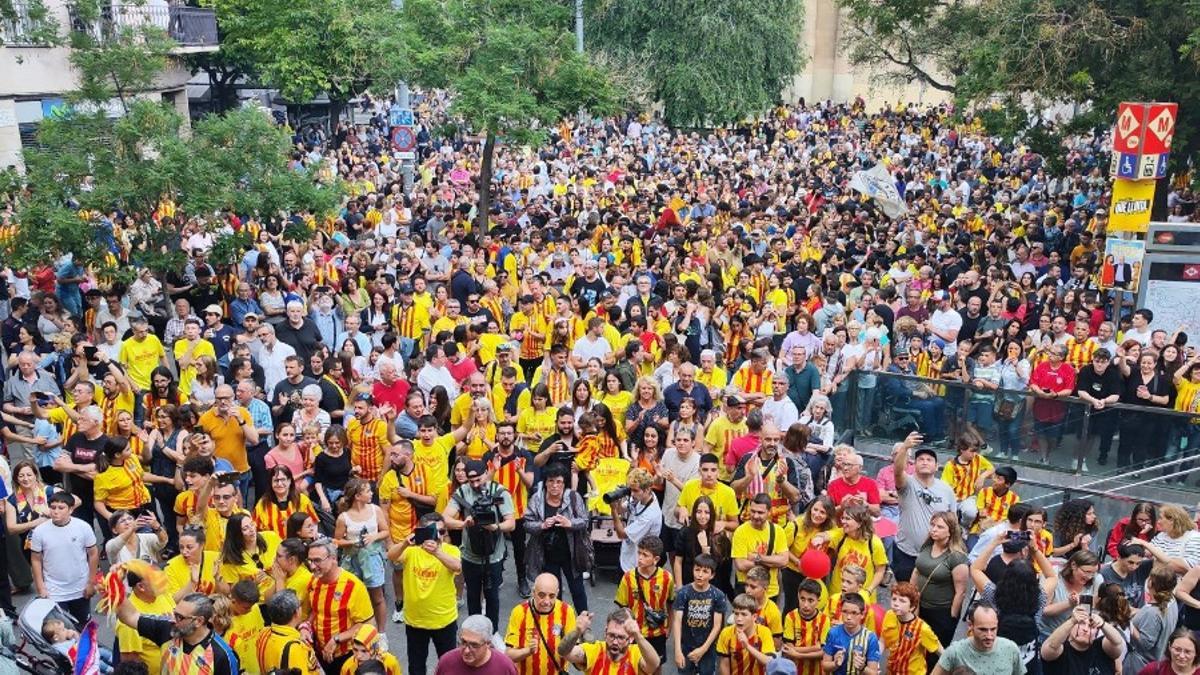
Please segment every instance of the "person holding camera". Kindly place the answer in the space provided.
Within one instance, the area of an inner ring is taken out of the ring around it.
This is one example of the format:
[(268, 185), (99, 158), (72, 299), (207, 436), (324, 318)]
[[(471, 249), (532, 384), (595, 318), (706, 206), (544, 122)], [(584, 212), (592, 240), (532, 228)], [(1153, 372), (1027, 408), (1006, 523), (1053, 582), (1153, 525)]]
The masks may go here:
[(468, 460), (465, 467), (467, 483), (456, 488), (442, 514), (448, 528), (463, 530), (462, 562), (468, 610), (470, 614), (481, 614), (481, 593), (486, 599), (486, 614), (495, 626), (498, 622), (500, 601), (499, 591), (503, 576), (503, 562), (506, 556), (503, 534), (515, 530), (515, 511), (511, 494), (501, 485), (489, 479), (486, 464), (479, 460)]
[(528, 536), (525, 562), (527, 577), (535, 577), (547, 573), (558, 579), (565, 577), (570, 590), (573, 604), (577, 612), (587, 611), (588, 603), (583, 573), (591, 568), (592, 563), (590, 542), (588, 538), (589, 514), (583, 498), (578, 492), (569, 488), (570, 472), (564, 465), (556, 464), (546, 468), (541, 486), (532, 497), (522, 521)]
[[(1101, 614), (1093, 611), (1091, 604), (1074, 606), (1071, 616), (1050, 634), (1041, 645), (1040, 652), (1046, 673), (1086, 673), (1097, 675), (1111, 675), (1116, 673), (1116, 662), (1123, 654), (1125, 640), (1120, 629), (1105, 620)], [(1129, 669), (1124, 672), (1136, 673), (1138, 669)]]
[(604, 501), (611, 506), (615, 534), (622, 540), (620, 552), (620, 562), (623, 573), (636, 568), (638, 563), (638, 546), (643, 539), (651, 535), (659, 537), (663, 521), (661, 508), (656, 499), (652, 489), (654, 478), (648, 471), (642, 468), (634, 468), (628, 474), (627, 485), (613, 490), (603, 496)]
[(455, 648), (455, 632), (458, 616), (454, 577), (463, 571), (460, 550), (448, 542), (442, 516), (436, 512), (423, 515), (414, 531), (405, 539), (393, 545), (388, 553), (388, 558), (403, 570), (403, 595), (407, 602), (405, 621), (406, 649), (410, 675), (425, 675), (429, 644), (431, 640), (439, 657)]

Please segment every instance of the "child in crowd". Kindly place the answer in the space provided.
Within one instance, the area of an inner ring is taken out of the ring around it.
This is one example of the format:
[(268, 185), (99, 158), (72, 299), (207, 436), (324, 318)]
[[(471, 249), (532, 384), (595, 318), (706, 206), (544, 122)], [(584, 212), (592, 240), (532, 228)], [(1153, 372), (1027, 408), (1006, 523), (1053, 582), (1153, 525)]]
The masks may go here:
[(757, 621), (758, 609), (758, 601), (744, 592), (735, 598), (733, 604), (733, 625), (725, 627), (718, 638), (716, 650), (719, 658), (719, 675), (765, 675), (767, 664), (771, 659), (775, 652), (773, 639), (768, 629)]
[[(72, 658), (71, 650), (77, 645), (80, 636), (78, 631), (67, 627), (66, 622), (52, 613), (42, 623), (41, 634), (53, 647), (57, 651), (67, 657)], [(113, 653), (109, 648), (101, 646), (98, 650), (99, 673), (107, 675), (113, 672)]]
[(670, 630), (671, 602), (674, 596), (673, 581), (670, 572), (658, 566), (664, 554), (664, 544), (658, 536), (650, 535), (638, 542), (638, 554), (636, 567), (623, 575), (618, 586), (615, 599), (618, 606), (628, 608), (641, 627), (642, 633), (660, 656), (660, 660), (665, 660), (666, 650), (666, 638)]
[(842, 596), (840, 612), (842, 623), (831, 628), (825, 641), (822, 667), (825, 673), (835, 675), (848, 675), (866, 672), (869, 667), (877, 673), (881, 657), (879, 639), (863, 625), (866, 614), (866, 604), (858, 594), (846, 594)]
[(976, 498), (977, 519), (970, 529), (970, 534), (976, 534), (1006, 520), (1009, 508), (1020, 500), (1019, 496), (1012, 489), (1017, 481), (1017, 472), (1011, 467), (1006, 466), (996, 469), (992, 477), (992, 483), (980, 491)]
[(946, 464), (942, 474), (942, 480), (952, 488), (958, 501), (958, 513), (960, 522), (964, 529), (971, 527), (978, 514), (976, 506), (976, 495), (987, 483), (994, 472), (993, 464), (980, 454), (982, 440), (976, 432), (962, 434), (957, 442), (957, 456)]
[(869, 630), (876, 625), (877, 618), (870, 602), (870, 595), (863, 589), (866, 579), (866, 570), (857, 565), (851, 564), (843, 567), (840, 591), (831, 595), (828, 602), (827, 609), (831, 625), (836, 625), (842, 622), (840, 614), (841, 604), (843, 598), (850, 595), (856, 595), (862, 599), (866, 607), (866, 613), (865, 624)]
[(717, 566), (715, 559), (705, 553), (696, 556), (693, 565), (693, 583), (678, 588), (673, 603), (673, 619), (671, 623), (676, 665), (682, 675), (716, 675), (717, 669), (716, 653), (712, 648), (720, 633), (728, 607), (728, 599), (722, 591), (711, 585), (711, 581), (716, 572)]
[(924, 675), (927, 671), (927, 659), (941, 650), (941, 646), (937, 636), (929, 625), (918, 617), (920, 594), (916, 586), (907, 582), (896, 583), (891, 590), (891, 609), (884, 615), (881, 638), (888, 653), (887, 672), (891, 675)]
[(823, 590), (821, 583), (812, 579), (805, 579), (800, 584), (798, 590), (798, 607), (787, 614), (784, 620), (782, 654), (796, 663), (799, 675), (821, 675), (822, 647), (831, 626), (830, 616), (819, 608)]
[(748, 571), (744, 586), (745, 594), (753, 598), (756, 603), (756, 620), (768, 629), (775, 643), (775, 652), (781, 640), (783, 631), (782, 615), (776, 603), (765, 594), (770, 581), (770, 571), (761, 565), (757, 565)]

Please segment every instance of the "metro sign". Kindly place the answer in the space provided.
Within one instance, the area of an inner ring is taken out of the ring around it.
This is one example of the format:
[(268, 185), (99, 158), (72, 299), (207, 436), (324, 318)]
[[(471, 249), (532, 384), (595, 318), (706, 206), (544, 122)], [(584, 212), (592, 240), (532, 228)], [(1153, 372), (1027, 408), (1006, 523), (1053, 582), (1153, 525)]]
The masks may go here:
[(1144, 108), (1135, 104), (1122, 103), (1120, 112), (1118, 116), (1116, 130), (1114, 137), (1114, 149), (1119, 152), (1131, 154), (1137, 153), (1140, 145), (1140, 134), (1138, 133), (1141, 128), (1145, 113)]
[(1143, 137), (1142, 152), (1146, 154), (1163, 154), (1169, 152), (1176, 124), (1178, 105), (1173, 103), (1147, 105), (1146, 122), (1146, 132)]

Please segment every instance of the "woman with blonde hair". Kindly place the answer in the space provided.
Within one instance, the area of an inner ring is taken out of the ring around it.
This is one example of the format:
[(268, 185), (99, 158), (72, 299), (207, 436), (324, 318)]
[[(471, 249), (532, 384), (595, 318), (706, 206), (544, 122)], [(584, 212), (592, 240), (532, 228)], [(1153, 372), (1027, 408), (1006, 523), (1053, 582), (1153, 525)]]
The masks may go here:
[(934, 513), (931, 517), (928, 536), (916, 558), (913, 582), (919, 590), (920, 600), (920, 617), (931, 626), (943, 646), (948, 646), (953, 637), (966, 593), (970, 573), (967, 552), (955, 513), (943, 512)]
[(627, 437), (640, 445), (640, 438), (645, 428), (652, 425), (657, 427), (662, 435), (666, 434), (669, 421), (669, 414), (663, 399), (657, 379), (647, 376), (638, 377), (633, 402), (629, 404), (624, 416), (624, 425)]
[(1179, 606), (1173, 596), (1177, 581), (1176, 573), (1168, 567), (1155, 565), (1147, 581), (1148, 602), (1134, 614), (1131, 623), (1131, 633), (1122, 673), (1138, 673), (1141, 669), (1165, 655), (1170, 636), (1177, 627), (1179, 616)]
[(469, 409), (470, 425), (464, 419), (464, 426), (468, 429), (462, 440), (458, 442), (457, 447), (460, 454), (464, 454), (471, 459), (479, 459), (496, 447), (496, 422), (494, 410), (491, 401), (485, 397), (473, 400)]
[(882, 584), (884, 573), (888, 563), (888, 557), (881, 538), (874, 533), (874, 521), (867, 506), (858, 503), (844, 507), (839, 520), (839, 526), (826, 533), (815, 535), (812, 540), (814, 546), (831, 546), (834, 562), (829, 588), (839, 593), (842, 586), (842, 570), (849, 565), (855, 564), (863, 568), (866, 573), (867, 581), (861, 589), (874, 604), (878, 587)]
[(1185, 509), (1175, 505), (1167, 505), (1159, 509), (1157, 525), (1158, 533), (1152, 538), (1151, 543), (1162, 551), (1176, 574), (1186, 574), (1190, 568), (1200, 565), (1200, 533), (1197, 533), (1195, 523)]
[(195, 378), (192, 382), (188, 395), (190, 403), (199, 411), (208, 410), (215, 402), (215, 388), (224, 382), (216, 361), (213, 357), (205, 355), (196, 359), (195, 368)]

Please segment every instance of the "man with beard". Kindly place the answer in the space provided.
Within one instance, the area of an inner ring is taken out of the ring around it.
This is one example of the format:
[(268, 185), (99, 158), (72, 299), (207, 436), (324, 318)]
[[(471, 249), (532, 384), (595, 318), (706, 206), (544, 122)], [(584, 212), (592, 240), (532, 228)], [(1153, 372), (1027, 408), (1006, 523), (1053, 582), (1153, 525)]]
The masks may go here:
[[(532, 453), (516, 446), (517, 434), (513, 422), (503, 421), (496, 424), (495, 437), (495, 448), (484, 455), (483, 460), (487, 465), (491, 479), (505, 488), (512, 497), (516, 518), (519, 523), (524, 516), (529, 496), (534, 480)], [(512, 543), (518, 579), (518, 589), (522, 598), (528, 598), (530, 594), (529, 582), (526, 577), (525, 564), (526, 536), (523, 528), (519, 527), (506, 535)]]
[(813, 497), (813, 485), (810, 471), (791, 458), (779, 456), (779, 447), (783, 434), (775, 424), (766, 422), (762, 427), (759, 446), (756, 452), (748, 453), (739, 462), (730, 485), (748, 507), (750, 499), (759, 494), (766, 494), (770, 501), (770, 519), (782, 526), (786, 521), (792, 504), (806, 505)]
[(203, 594), (194, 593), (184, 597), (175, 607), (172, 620), (142, 616), (127, 597), (117, 608), (118, 619), (125, 625), (135, 628), (141, 636), (162, 647), (162, 673), (191, 673), (206, 669), (214, 675), (236, 675), (241, 671), (232, 649), (210, 626), (214, 611), (212, 598)]
[(557, 654), (557, 647), (564, 635), (575, 629), (576, 617), (575, 610), (558, 598), (560, 586), (557, 576), (549, 573), (542, 573), (534, 580), (532, 600), (516, 606), (510, 616), (505, 640), (507, 656), (516, 664), (519, 675), (556, 675), (567, 670), (565, 660)]
[(577, 619), (576, 628), (566, 634), (557, 649), (557, 654), (584, 672), (595, 675), (650, 675), (656, 672), (660, 665), (660, 660), (653, 647), (642, 634), (638, 624), (626, 609), (620, 607), (607, 616), (603, 640), (579, 644), (581, 637), (591, 626), (592, 616), (591, 612), (583, 612)]
[(565, 406), (558, 409), (556, 420), (556, 433), (545, 439), (534, 458), (534, 466), (545, 468), (554, 463), (562, 464), (569, 470), (575, 456), (577, 439), (574, 412), (570, 407)]

